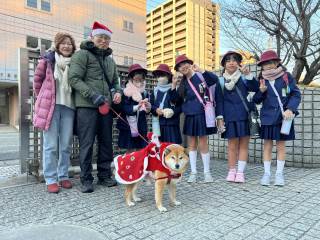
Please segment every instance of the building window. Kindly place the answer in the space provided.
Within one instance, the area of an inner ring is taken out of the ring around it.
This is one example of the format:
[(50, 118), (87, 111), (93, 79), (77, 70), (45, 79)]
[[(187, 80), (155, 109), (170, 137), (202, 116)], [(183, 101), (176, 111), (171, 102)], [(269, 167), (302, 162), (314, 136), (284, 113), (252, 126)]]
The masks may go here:
[(91, 28), (86, 26), (84, 26), (84, 30), (83, 35), (84, 39), (87, 39), (91, 34)]
[(133, 22), (132, 22), (125, 20), (123, 22), (123, 29), (124, 31), (133, 32)]
[(129, 66), (133, 64), (133, 57), (125, 56), (124, 57), (124, 64), (125, 66)]
[(38, 38), (30, 36), (27, 36), (27, 48), (38, 48)]
[(45, 39), (41, 39), (41, 46), (44, 45), (46, 50), (48, 50), (52, 45), (52, 41)]
[(37, 0), (27, 0), (27, 6), (30, 7), (38, 9), (37, 8)]
[(51, 4), (50, 0), (41, 0), (41, 10), (49, 12), (51, 11)]
[(52, 0), (26, 0), (26, 6), (32, 8), (43, 11), (47, 12), (51, 12), (51, 8)]

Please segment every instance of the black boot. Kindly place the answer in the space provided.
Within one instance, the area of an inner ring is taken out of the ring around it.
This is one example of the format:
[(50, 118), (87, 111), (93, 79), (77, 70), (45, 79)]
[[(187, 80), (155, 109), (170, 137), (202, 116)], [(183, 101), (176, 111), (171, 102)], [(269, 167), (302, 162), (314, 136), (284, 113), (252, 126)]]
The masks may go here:
[(117, 186), (117, 181), (110, 177), (111, 178), (99, 178), (98, 182), (96, 183), (99, 185), (110, 187)]
[(81, 188), (81, 192), (84, 193), (92, 193), (94, 191), (93, 184), (90, 182), (86, 182), (82, 184)]

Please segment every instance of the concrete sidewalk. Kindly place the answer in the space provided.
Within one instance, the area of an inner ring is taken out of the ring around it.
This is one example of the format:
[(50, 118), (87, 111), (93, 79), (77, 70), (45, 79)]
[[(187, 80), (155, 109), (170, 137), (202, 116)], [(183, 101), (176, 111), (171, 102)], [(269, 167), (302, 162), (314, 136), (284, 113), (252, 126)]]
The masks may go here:
[(10, 160), (19, 159), (19, 132), (16, 128), (6, 125), (1, 125), (0, 123), (0, 163), (1, 165), (1, 161), (5, 161)]
[[(285, 168), (287, 185), (283, 187), (264, 187), (259, 185), (258, 181), (262, 173), (262, 166), (249, 165), (247, 169), (247, 183), (243, 185), (228, 183), (224, 180), (226, 172), (226, 161), (214, 161), (214, 183), (210, 184), (199, 183), (191, 185), (182, 180), (178, 187), (177, 199), (183, 203), (178, 207), (168, 207), (168, 193), (164, 197), (164, 204), (168, 209), (168, 213), (160, 214), (154, 205), (154, 187), (143, 184), (139, 191), (143, 201), (135, 206), (128, 208), (124, 202), (124, 187), (120, 186), (112, 188), (97, 186), (93, 194), (84, 194), (80, 192), (80, 184), (78, 179), (74, 179), (74, 188), (70, 190), (63, 189), (59, 194), (48, 194), (45, 189), (45, 184), (33, 184), (10, 187), (0, 189), (0, 232), (1, 240), (5, 240), (9, 233), (12, 238), (14, 232), (18, 235), (20, 227), (32, 228), (41, 225), (49, 226), (53, 224), (83, 227), (101, 234), (107, 239), (171, 239), (248, 239), (320, 239), (320, 169), (307, 169)], [(56, 236), (53, 230), (52, 236), (48, 235), (41, 236), (41, 239), (66, 239), (62, 236)]]

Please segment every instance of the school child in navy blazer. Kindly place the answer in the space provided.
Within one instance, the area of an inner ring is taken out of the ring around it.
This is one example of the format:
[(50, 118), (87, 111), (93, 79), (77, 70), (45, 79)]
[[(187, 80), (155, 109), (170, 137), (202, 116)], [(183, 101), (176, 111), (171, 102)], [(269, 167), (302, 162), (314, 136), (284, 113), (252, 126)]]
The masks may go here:
[(128, 75), (129, 79), (123, 91), (124, 95), (122, 99), (122, 110), (120, 114), (121, 118), (118, 118), (117, 127), (119, 130), (118, 146), (121, 148), (127, 149), (127, 152), (131, 152), (134, 150), (144, 148), (147, 144), (146, 140), (147, 138), (147, 124), (146, 115), (151, 111), (151, 105), (148, 98), (145, 88), (146, 83), (145, 78), (147, 70), (142, 67), (138, 64), (134, 64), (129, 67)]
[[(216, 88), (216, 111), (218, 127), (222, 137), (228, 139), (228, 165), (229, 171), (226, 180), (230, 182), (244, 183), (245, 179), (244, 172), (248, 157), (248, 147), (250, 135), (248, 118), (248, 114), (243, 101), (250, 107), (247, 98), (249, 91), (257, 92), (259, 88), (259, 83), (252, 75), (247, 67), (241, 68), (242, 55), (233, 51), (229, 51), (222, 57), (221, 64), (223, 68), (223, 77), (220, 78), (219, 84)], [(236, 163), (238, 163), (238, 168), (236, 171)]]
[(179, 144), (183, 143), (182, 142), (179, 123), (180, 123), (181, 105), (179, 102), (175, 104), (171, 101), (170, 97), (171, 95), (167, 93), (171, 90), (172, 80), (172, 74), (170, 69), (168, 65), (164, 64), (160, 64), (154, 72), (153, 70), (153, 74), (157, 80), (157, 84), (152, 93), (151, 94), (151, 111), (153, 115), (152, 124), (153, 130), (152, 128), (153, 134), (160, 135), (160, 142), (169, 142)]
[(199, 146), (204, 168), (204, 182), (214, 182), (210, 170), (210, 154), (208, 148), (208, 138), (207, 136), (216, 132), (216, 128), (212, 127), (208, 128), (206, 124), (206, 118), (204, 108), (196, 94), (192, 88), (193, 87), (204, 101), (209, 95), (209, 87), (217, 83), (219, 78), (211, 72), (203, 71), (197, 66), (193, 65), (193, 61), (189, 59), (184, 55), (181, 55), (176, 58), (175, 70), (183, 74), (183, 78), (178, 89), (176, 91), (177, 77), (172, 83), (172, 91), (170, 92), (174, 97), (175, 101), (182, 101), (182, 110), (185, 115), (185, 120), (183, 129), (183, 133), (187, 136), (188, 140), (189, 155), (191, 168), (191, 173), (188, 179), (189, 184), (197, 181), (197, 171), (196, 167), (197, 155), (197, 149)]
[[(276, 141), (277, 155), (277, 168), (274, 181), (274, 185), (278, 186), (282, 186), (285, 184), (283, 172), (285, 161), (285, 141), (294, 140), (295, 136), (293, 120), (294, 116), (298, 115), (298, 107), (301, 101), (301, 94), (295, 80), (290, 73), (287, 72), (285, 67), (281, 65), (281, 61), (276, 52), (269, 50), (261, 54), (261, 61), (257, 64), (263, 68), (259, 77), (260, 83), (260, 90), (255, 95), (253, 99), (256, 103), (262, 103), (261, 114), (260, 112), (261, 124), (261, 138), (264, 139), (264, 150), (263, 154), (264, 164), (264, 174), (260, 181), (261, 185), (269, 186), (270, 184), (271, 172), (270, 171), (272, 156), (273, 139)], [(281, 133), (281, 128), (283, 120), (292, 120), (292, 124), (286, 135)]]

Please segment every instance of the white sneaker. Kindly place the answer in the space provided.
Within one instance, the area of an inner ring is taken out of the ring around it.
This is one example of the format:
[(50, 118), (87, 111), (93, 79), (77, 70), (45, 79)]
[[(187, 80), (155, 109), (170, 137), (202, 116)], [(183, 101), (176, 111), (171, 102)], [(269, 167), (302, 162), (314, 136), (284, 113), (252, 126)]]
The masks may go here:
[(210, 172), (208, 173), (204, 173), (204, 182), (207, 183), (212, 183), (213, 181), (213, 179)]
[(283, 173), (276, 173), (275, 176), (275, 180), (274, 185), (277, 186), (284, 186), (285, 184), (284, 177)]
[(196, 183), (197, 179), (197, 174), (195, 173), (191, 173), (187, 181), (189, 183)]
[(260, 184), (264, 186), (269, 186), (270, 184), (270, 179), (271, 175), (266, 173), (264, 173), (264, 174), (260, 181)]

